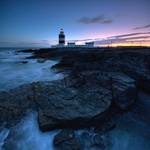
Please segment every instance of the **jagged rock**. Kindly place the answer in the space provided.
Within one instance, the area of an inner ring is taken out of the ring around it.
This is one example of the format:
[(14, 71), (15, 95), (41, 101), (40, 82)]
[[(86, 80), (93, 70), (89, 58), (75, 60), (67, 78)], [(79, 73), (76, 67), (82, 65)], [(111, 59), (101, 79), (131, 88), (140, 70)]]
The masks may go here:
[[(149, 63), (149, 57), (145, 58), (142, 54), (130, 53), (132, 54), (125, 53), (120, 51), (115, 53), (113, 52), (84, 51), (66, 51), (64, 52), (59, 50), (59, 56), (63, 55), (60, 64), (59, 62), (60, 67), (67, 65), (71, 73), (64, 79), (59, 81), (51, 82), (41, 82), (25, 85), (5, 93), (3, 92), (0, 93), (0, 109), (3, 113), (2, 114), (1, 120), (7, 121), (13, 116), (17, 117), (28, 109), (34, 109), (38, 111), (38, 119), (40, 128), (44, 131), (49, 130), (56, 128), (60, 128), (70, 127), (74, 128), (79, 127), (91, 126), (91, 119), (93, 124), (96, 122), (92, 120), (98, 120), (97, 118), (105, 117), (105, 113), (110, 107), (113, 101), (120, 109), (125, 110), (129, 108), (134, 102), (136, 98), (137, 87), (149, 91), (150, 87), (150, 78), (148, 69)], [(50, 52), (47, 49), (45, 53), (54, 56), (58, 53), (56, 51)], [(14, 110), (12, 112), (4, 108), (10, 108)], [(41, 50), (40, 53), (44, 53)], [(40, 57), (39, 59), (44, 58)]]
[(113, 99), (116, 105), (120, 107), (120, 108), (124, 110), (125, 109), (126, 109), (134, 103), (137, 97), (137, 92), (135, 80), (125, 75), (121, 74), (112, 74), (112, 93)]
[(79, 135), (80, 142), (81, 140), (82, 145), (84, 148), (88, 148), (89, 149), (92, 145), (93, 144), (92, 139), (93, 134), (91, 134), (87, 131), (83, 131), (83, 133), (81, 133), (80, 137)]
[(17, 62), (19, 64), (27, 64), (29, 62), (27, 61), (23, 60), (25, 61)]
[[(128, 108), (134, 101), (136, 97), (136, 89), (135, 85), (134, 80), (122, 74), (118, 73), (111, 73), (107, 76), (103, 74), (94, 72), (81, 73), (81, 77), (76, 78), (74, 83), (70, 79), (66, 81), (67, 79), (50, 82), (39, 82), (21, 86), (8, 92), (0, 92), (0, 109), (2, 113), (1, 122), (9, 122), (12, 120), (18, 120), (28, 110), (33, 110), (33, 109), (38, 111), (38, 120), (41, 131), (45, 131), (60, 128), (78, 128), (91, 126), (96, 125), (99, 121), (104, 119), (106, 114), (110, 107), (113, 99), (117, 106), (124, 110)], [(86, 83), (79, 87), (75, 86), (69, 86), (72, 84), (76, 86), (76, 81), (82, 83), (83, 79), (84, 81)], [(112, 79), (112, 86), (110, 80), (110, 74)], [(70, 81), (71, 84), (66, 83)]]
[(93, 141), (93, 146), (101, 149), (105, 149), (107, 145), (106, 140), (105, 142), (101, 135), (97, 134), (95, 136), (94, 134)]
[[(74, 73), (74, 75), (68, 82), (67, 78), (66, 81), (67, 85), (72, 86), (72, 85), (83, 86), (88, 89), (93, 88), (97, 89), (102, 86), (111, 91), (111, 94), (115, 103), (122, 109), (126, 109), (133, 104), (136, 99), (137, 94), (137, 90), (136, 81), (132, 78), (120, 72), (111, 72), (89, 71), (83, 71), (75, 75)], [(70, 81), (72, 82), (69, 82)]]
[[(71, 87), (67, 87), (64, 82), (64, 80), (48, 82), (39, 82), (26, 85), (19, 87), (8, 92), (0, 92), (0, 109), (2, 109), (2, 113), (1, 120), (3, 122), (8, 122), (16, 120), (19, 120), (20, 116), (26, 113), (25, 112), (29, 110), (33, 110), (33, 109), (38, 111), (38, 117), (39, 125), (42, 131), (51, 130), (57, 128), (75, 128), (88, 126), (92, 126), (91, 120), (98, 116), (104, 116), (103, 113), (107, 111), (110, 107), (112, 98), (109, 90), (101, 87), (97, 89), (94, 88), (90, 89), (84, 89), (86, 88), (79, 89)], [(12, 110), (10, 112), (9, 108)]]
[(66, 127), (70, 128), (83, 127), (91, 125), (93, 123), (90, 123), (91, 119), (94, 119), (94, 117), (99, 116), (109, 109), (109, 108), (111, 104), (111, 99), (110, 91), (105, 89), (101, 87), (99, 87), (99, 89), (92, 88), (94, 89), (78, 89), (70, 87), (64, 87), (64, 83), (62, 81), (59, 85), (59, 86), (55, 84), (51, 84), (51, 86), (45, 84), (41, 84), (41, 87), (36, 90), (37, 96), (38, 98), (37, 103), (39, 107), (39, 115), (38, 119), (39, 123), (41, 129), (44, 130), (52, 129), (60, 127)]
[(109, 134), (110, 133), (103, 134), (105, 133), (101, 134), (99, 132), (95, 132), (95, 130), (93, 129), (88, 129), (90, 130), (85, 129), (83, 130), (76, 131), (79, 133), (76, 133), (76, 138), (78, 138), (81, 144), (84, 149), (93, 150), (100, 150), (109, 149), (107, 148), (111, 146), (111, 140)]
[(78, 131), (68, 130), (63, 130), (58, 133), (54, 138), (54, 141), (53, 141), (55, 149), (58, 150), (81, 150), (85, 149), (92, 150), (103, 150), (111, 146), (110, 138), (108, 134), (102, 135), (98, 133), (92, 132), (95, 130), (86, 130), (84, 129), (83, 131), (79, 130)]
[(108, 132), (109, 131), (113, 130), (116, 126), (116, 125), (115, 121), (111, 118), (111, 120), (107, 118), (107, 119), (97, 126), (95, 127), (94, 131), (100, 135), (102, 135)]
[(47, 60), (43, 59), (38, 59), (37, 62), (39, 63), (43, 63)]
[(28, 84), (20, 86), (14, 89), (12, 89), (7, 92), (0, 92), (0, 114), (1, 112), (0, 120), (0, 124), (3, 124), (5, 121), (5, 125), (9, 127), (14, 125), (19, 122), (24, 115), (26, 115), (26, 112), (30, 111), (37, 110), (36, 103), (35, 101), (36, 95), (34, 91), (35, 86), (36, 84), (34, 83), (32, 84)]
[(54, 138), (54, 146), (56, 150), (83, 150), (83, 149), (80, 142), (78, 138), (77, 139), (73, 131), (69, 130), (63, 130), (57, 134)]
[(150, 58), (149, 54), (139, 53), (141, 54), (135, 53), (123, 53), (117, 56), (119, 57), (115, 58), (114, 56), (109, 59), (107, 59), (104, 63), (103, 61), (104, 67), (103, 69), (106, 70), (107, 67), (108, 69), (113, 71), (116, 70), (125, 74), (132, 78), (136, 81), (137, 85), (140, 90), (143, 90), (147, 92), (150, 92), (150, 77), (149, 62), (149, 58)]

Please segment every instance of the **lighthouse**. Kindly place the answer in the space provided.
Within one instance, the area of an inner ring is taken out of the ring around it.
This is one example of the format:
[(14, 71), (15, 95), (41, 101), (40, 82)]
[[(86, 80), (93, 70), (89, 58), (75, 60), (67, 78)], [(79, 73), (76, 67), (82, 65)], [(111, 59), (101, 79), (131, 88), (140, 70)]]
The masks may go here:
[(72, 48), (76, 47), (85, 48), (93, 48), (94, 46), (94, 42), (93, 41), (89, 42), (84, 43), (86, 44), (80, 45), (76, 45), (76, 43), (74, 42), (68, 42), (65, 46), (66, 41), (65, 43), (65, 36), (64, 31), (61, 27), (60, 32), (58, 36), (58, 44), (57, 45), (53, 45), (50, 47), (55, 48), (62, 48), (67, 47)]
[(59, 35), (59, 46), (64, 46), (65, 44), (65, 35), (63, 29), (61, 29)]

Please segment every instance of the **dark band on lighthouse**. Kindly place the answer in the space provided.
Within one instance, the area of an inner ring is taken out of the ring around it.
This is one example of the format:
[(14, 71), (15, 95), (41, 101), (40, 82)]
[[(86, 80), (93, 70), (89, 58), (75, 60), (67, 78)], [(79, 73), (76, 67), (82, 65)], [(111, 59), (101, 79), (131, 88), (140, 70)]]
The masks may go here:
[(60, 45), (64, 46), (65, 44), (65, 35), (63, 29), (61, 29), (59, 35), (59, 45)]

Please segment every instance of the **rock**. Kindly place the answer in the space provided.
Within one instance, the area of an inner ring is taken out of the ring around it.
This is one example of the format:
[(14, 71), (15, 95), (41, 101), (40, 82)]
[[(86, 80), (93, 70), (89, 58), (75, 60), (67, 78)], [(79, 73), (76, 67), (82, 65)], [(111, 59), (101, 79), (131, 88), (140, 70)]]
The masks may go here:
[(144, 61), (146, 66), (149, 71), (150, 71), (150, 55), (149, 55), (145, 56), (145, 57)]
[(86, 130), (84, 129), (83, 131), (63, 130), (58, 133), (54, 138), (54, 141), (53, 141), (55, 149), (58, 150), (81, 150), (85, 149), (92, 150), (103, 150), (107, 148), (111, 145), (110, 138), (108, 135), (108, 134), (101, 135), (101, 134), (93, 132), (93, 130)]
[(136, 81), (132, 78), (120, 72), (89, 72), (91, 73), (86, 72), (85, 71), (84, 76), (88, 76), (83, 78), (87, 81), (88, 79), (92, 80), (90, 82), (86, 82), (86, 86), (90, 86), (88, 85), (89, 83), (91, 87), (92, 85), (98, 88), (100, 86), (104, 87), (109, 90), (111, 91), (111, 93), (113, 100), (120, 109), (124, 110), (131, 106), (135, 101), (137, 97), (137, 90)]
[(125, 75), (118, 73), (120, 74), (115, 74), (117, 73), (113, 74), (112, 75), (112, 93), (113, 99), (116, 105), (120, 107), (123, 110), (128, 109), (135, 101), (137, 97), (137, 92), (135, 80)]
[(21, 86), (12, 90), (11, 90), (8, 92), (0, 92), (0, 111), (1, 115), (0, 120), (0, 124), (3, 124), (5, 121), (6, 126), (10, 127), (10, 126), (14, 125), (19, 122), (21, 118), (25, 115), (28, 110), (35, 110), (34, 94), (32, 89), (32, 85), (24, 85), (26, 86)]
[[(145, 53), (145, 55), (141, 54), (136, 54), (135, 52), (134, 56), (132, 53), (132, 55), (126, 54), (122, 55), (120, 59), (118, 57), (115, 61), (114, 59), (111, 61), (110, 62), (111, 66), (113, 63), (114, 65), (118, 70), (119, 71), (127, 75), (135, 80), (137, 84), (138, 88), (138, 89), (143, 90), (150, 93), (150, 75), (149, 64), (149, 60), (150, 56)], [(109, 65), (106, 67), (110, 67)]]
[(76, 137), (73, 131), (69, 130), (63, 130), (57, 134), (54, 138), (54, 146), (56, 150), (83, 150), (83, 149), (80, 142)]
[(75, 134), (77, 135), (76, 138), (78, 138), (81, 143), (83, 148), (85, 149), (92, 150), (99, 150), (108, 149), (109, 146), (111, 146), (111, 140), (108, 133), (102, 134), (98, 133), (100, 132), (95, 132), (95, 130), (91, 130), (91, 129), (89, 130), (85, 129), (82, 131), (79, 130), (80, 134)]
[(9, 105), (9, 104), (6, 106), (2, 106), (1, 104), (0, 109), (0, 115), (1, 113), (0, 121), (0, 125), (5, 124), (5, 127), (9, 127), (14, 125), (18, 123), (21, 119), (22, 118), (24, 113), (22, 112), (24, 111), (14, 105)]
[(86, 131), (82, 131), (84, 132), (80, 134), (82, 135), (79, 136), (79, 138), (81, 142), (83, 147), (87, 149), (89, 149), (92, 145), (93, 143), (92, 142), (93, 132), (91, 135), (90, 132)]
[[(0, 92), (0, 108), (3, 113), (1, 121), (4, 122), (13, 119), (8, 119), (14, 116), (17, 118), (29, 109), (33, 109), (37, 110), (38, 114), (38, 120), (41, 131), (45, 131), (60, 128), (79, 128), (93, 126), (105, 120), (103, 119), (108, 117), (108, 113), (111, 114), (110, 109), (112, 107), (119, 108), (120, 111), (128, 110), (132, 105), (136, 99), (137, 92), (137, 88), (142, 89), (149, 91), (150, 87), (149, 64), (149, 57), (145, 58), (145, 56), (141, 53), (132, 51), (124, 52), (123, 53), (122, 49), (116, 51), (110, 50), (101, 52), (97, 49), (93, 50), (83, 50), (85, 51), (76, 50), (70, 51), (70, 49), (53, 49), (53, 51), (49, 51), (49, 49), (45, 49), (34, 52), (36, 56), (37, 53), (39, 59), (50, 58), (54, 57), (61, 58), (60, 64), (56, 64), (58, 68), (67, 68), (69, 71), (69, 75), (65, 79), (57, 81), (49, 82), (40, 82), (34, 83), (27, 85), (22, 86), (10, 91), (5, 93)], [(7, 111), (11, 108), (14, 111)], [(5, 114), (9, 114), (7, 118)]]
[(94, 134), (93, 141), (93, 146), (97, 147), (101, 149), (105, 149), (107, 145), (106, 140), (105, 142), (101, 135), (97, 134), (95, 136)]
[[(12, 121), (19, 120), (21, 116), (23, 116), (27, 111), (32, 110), (38, 110), (38, 120), (41, 131), (45, 131), (60, 128), (78, 128), (90, 126), (94, 125), (99, 119), (99, 118), (104, 117), (104, 113), (108, 111), (109, 107), (110, 107), (112, 98), (109, 90), (101, 87), (97, 88), (86, 88), (88, 89), (82, 88), (78, 89), (73, 87), (69, 87), (65, 85), (64, 80), (57, 80), (59, 81), (47, 82), (39, 82), (21, 86), (8, 92), (0, 92), (0, 108), (2, 113), (1, 120), (3, 122), (8, 122), (8, 125)], [(97, 119), (94, 118), (98, 116), (100, 117)], [(96, 119), (94, 122), (90, 120)]]
[(102, 135), (112, 130), (116, 127), (116, 124), (114, 120), (112, 119), (113, 117), (111, 119), (111, 120), (107, 118), (108, 119), (106, 119), (100, 124), (95, 127), (94, 131), (99, 134)]
[(38, 59), (37, 62), (39, 63), (43, 63), (47, 60), (43, 59)]
[[(137, 95), (137, 90), (136, 81), (132, 78), (120, 72), (107, 72), (101, 71), (103, 72), (97, 71), (81, 71), (83, 72), (79, 72), (76, 76), (74, 73), (74, 76), (68, 81), (66, 80), (67, 85), (71, 86), (74, 85), (81, 87), (82, 86), (88, 89), (93, 88), (97, 89), (100, 87), (104, 87), (109, 90), (111, 91), (111, 96), (112, 94), (113, 99), (117, 106), (123, 110), (127, 109), (127, 108), (133, 104), (136, 99)], [(72, 82), (69, 82), (70, 81)]]
[(39, 115), (38, 119), (40, 127), (43, 131), (62, 127), (75, 128), (82, 127), (91, 126), (92, 122), (90, 121), (93, 119), (97, 116), (101, 116), (104, 112), (108, 110), (111, 104), (111, 99), (110, 91), (101, 87), (98, 88), (100, 89), (79, 89), (81, 90), (71, 87), (64, 87), (64, 83), (60, 81), (59, 87), (57, 81), (57, 85), (52, 83), (50, 87), (48, 84), (42, 84), (38, 86), (42, 86), (36, 90), (37, 96), (38, 98), (37, 103), (39, 107), (39, 112), (38, 110)]
[(150, 93), (150, 74), (149, 76), (150, 72), (149, 71), (145, 66), (141, 65), (139, 69), (139, 67), (133, 67), (132, 65), (128, 64), (123, 64), (125, 65), (121, 65), (122, 67), (120, 68), (124, 68), (121, 70), (130, 77), (134, 79), (137, 83), (138, 88), (141, 90), (143, 90), (149, 93)]
[[(74, 79), (74, 82), (69, 78), (51, 82), (39, 82), (21, 86), (15, 89), (8, 92), (0, 92), (0, 109), (2, 113), (1, 122), (10, 122), (14, 120), (19, 120), (21, 116), (25, 114), (29, 110), (34, 110), (38, 111), (38, 118), (39, 126), (42, 131), (46, 131), (61, 128), (79, 128), (84, 127), (95, 126), (104, 120), (108, 114), (108, 112), (112, 103), (112, 98), (118, 107), (124, 110), (133, 104), (136, 98), (136, 88), (134, 80), (120, 73), (110, 73), (106, 76), (104, 73), (92, 72), (82, 72), (80, 76)], [(109, 75), (110, 76), (111, 74), (112, 81), (112, 88)], [(77, 82), (82, 83), (83, 80), (85, 84), (79, 85)], [(81, 86), (79, 87), (77, 85)]]
[(27, 61), (22, 61), (17, 63), (21, 64), (27, 64), (29, 62)]
[(137, 83), (138, 81), (138, 88), (148, 93), (150, 93), (150, 78), (149, 74), (143, 74), (142, 76), (138, 76)]

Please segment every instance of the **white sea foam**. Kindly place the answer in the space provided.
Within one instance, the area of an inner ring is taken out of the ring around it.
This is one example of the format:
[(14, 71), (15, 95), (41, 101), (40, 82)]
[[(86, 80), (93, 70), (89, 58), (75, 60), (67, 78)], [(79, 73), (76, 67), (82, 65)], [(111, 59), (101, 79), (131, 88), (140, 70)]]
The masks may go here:
[[(5, 49), (0, 51), (0, 90), (8, 90), (16, 87), (23, 84), (39, 81), (45, 81), (56, 80), (64, 77), (63, 76), (62, 74), (57, 74), (51, 70), (51, 66), (57, 63), (57, 61), (54, 61), (48, 60), (42, 63), (38, 63), (37, 60), (27, 59), (24, 58), (31, 55), (32, 54), (16, 53), (15, 50), (17, 49)], [(8, 135), (10, 136), (11, 133), (13, 133), (5, 145), (5, 150), (53, 150), (52, 145), (52, 139), (56, 132), (44, 133), (41, 132), (38, 127), (37, 120), (37, 116), (33, 113), (23, 119), (23, 121), (14, 128), (12, 129), (3, 129), (0, 133), (0, 150), (2, 149), (2, 144), (3, 146), (4, 142)], [(20, 63), (23, 61), (28, 61), (28, 63)]]
[[(52, 142), (55, 135), (58, 131), (54, 131), (45, 133), (42, 133), (39, 129), (38, 123), (37, 120), (37, 114), (35, 113), (31, 113), (24, 118), (22, 120), (19, 124), (9, 130), (9, 132), (5, 130), (3, 130), (0, 134), (0, 141), (1, 147), (2, 145), (4, 146), (0, 148), (3, 150), (53, 150), (53, 144)], [(7, 137), (7, 141), (6, 138), (6, 136)], [(5, 143), (4, 141), (5, 139)], [(8, 135), (8, 138), (7, 136)]]
[[(6, 90), (11, 89), (23, 84), (39, 81), (45, 81), (56, 80), (63, 77), (62, 74), (57, 74), (52, 71), (51, 68), (54, 64), (59, 63), (56, 61), (48, 60), (42, 63), (38, 63), (37, 60), (28, 59), (24, 59), (25, 57), (31, 55), (29, 54), (19, 53), (19, 54), (15, 52), (10, 50), (11, 51), (1, 51), (0, 54), (0, 81), (1, 79), (0, 86), (0, 90)], [(27, 61), (27, 63), (22, 63), (23, 61)]]
[[(46, 80), (53, 80), (62, 77), (59, 73), (57, 76), (54, 72), (50, 71), (50, 67), (57, 62), (53, 61), (47, 61), (43, 63), (37, 63), (36, 60), (27, 60), (30, 61), (26, 64), (22, 64), (18, 63), (24, 57), (22, 54), (18, 56), (11, 52), (6, 52), (8, 53), (3, 52), (0, 56), (0, 75), (1, 79), (0, 86), (0, 90), (8, 89), (13, 88), (20, 85), (25, 83), (29, 83), (33, 81)], [(43, 134), (39, 129), (37, 121), (37, 113), (31, 113), (22, 120), (16, 127), (9, 129), (5, 129), (1, 130), (0, 135), (0, 150), (54, 150), (52, 142), (55, 135), (58, 131), (48, 132)], [(150, 138), (147, 131), (149, 127), (139, 120), (134, 120), (135, 116), (129, 115), (129, 118), (125, 118), (121, 120), (119, 126), (110, 133), (112, 145), (108, 150), (149, 150), (150, 148), (149, 140)], [(140, 97), (145, 103), (143, 104), (145, 105), (149, 104), (149, 94), (148, 96), (141, 94)], [(84, 131), (83, 130), (76, 133), (79, 134)]]
[(0, 150), (1, 150), (4, 143), (4, 141), (7, 137), (9, 133), (9, 129), (4, 128), (0, 133)]

